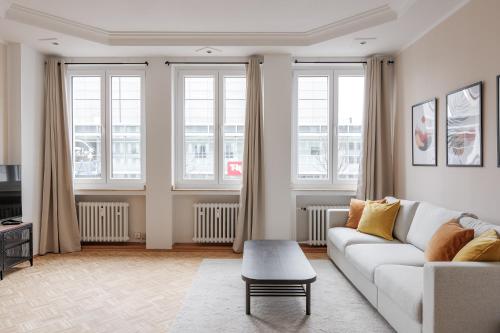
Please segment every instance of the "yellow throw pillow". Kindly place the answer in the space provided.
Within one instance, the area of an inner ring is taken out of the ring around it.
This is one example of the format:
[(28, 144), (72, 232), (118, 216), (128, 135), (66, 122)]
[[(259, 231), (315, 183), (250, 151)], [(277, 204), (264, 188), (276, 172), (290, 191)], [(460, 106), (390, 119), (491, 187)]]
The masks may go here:
[[(348, 216), (348, 220), (345, 225), (345, 227), (347, 227), (355, 229), (357, 228), (365, 206), (365, 201), (352, 198), (350, 202), (350, 207)], [(375, 202), (383, 203), (387, 202), (385, 198), (380, 200), (376, 200)]]
[(457, 254), (453, 259), (453, 261), (500, 261), (500, 239), (497, 233), (494, 229), (485, 232), (478, 237), (472, 240), (463, 247)]
[(393, 240), (392, 234), (397, 215), (400, 207), (400, 200), (392, 203), (379, 203), (372, 201), (367, 201), (364, 208), (357, 230), (364, 233), (381, 237), (389, 240)]

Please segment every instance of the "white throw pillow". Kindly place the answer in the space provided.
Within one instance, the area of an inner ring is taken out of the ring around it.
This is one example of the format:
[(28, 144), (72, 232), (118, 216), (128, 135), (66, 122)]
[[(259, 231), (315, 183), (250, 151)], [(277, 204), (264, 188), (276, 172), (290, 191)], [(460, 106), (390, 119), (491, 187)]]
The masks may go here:
[(417, 209), (407, 236), (407, 242), (417, 247), (423, 251), (425, 251), (427, 245), (430, 240), (439, 227), (443, 224), (450, 221), (451, 219), (460, 217), (463, 213), (456, 211), (450, 210), (430, 204), (426, 202), (421, 202)]
[[(419, 202), (406, 200), (400, 200), (400, 207), (394, 227), (393, 234), (397, 239), (403, 242), (406, 242), (407, 235), (409, 230), (416, 211), (419, 204)], [(387, 203), (392, 203), (400, 199), (392, 197), (386, 197)]]

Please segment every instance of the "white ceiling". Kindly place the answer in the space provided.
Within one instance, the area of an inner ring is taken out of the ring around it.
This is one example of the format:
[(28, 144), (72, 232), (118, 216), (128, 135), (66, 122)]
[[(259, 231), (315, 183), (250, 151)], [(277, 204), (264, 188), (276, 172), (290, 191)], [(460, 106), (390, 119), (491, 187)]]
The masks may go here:
[[(254, 0), (250, 6), (248, 1), (238, 0), (82, 0), (0, 0), (0, 39), (25, 43), (43, 52), (70, 57), (113, 56), (139, 57), (146, 56), (186, 56), (207, 55), (195, 52), (201, 47), (211, 46), (221, 51), (212, 53), (217, 56), (245, 56), (255, 53), (286, 52), (298, 57), (360, 57), (375, 53), (393, 53), (412, 42), (453, 12), (465, 4), (467, 0), (265, 0)], [(56, 38), (59, 45), (53, 45), (53, 40), (40, 40)], [(8, 8), (3, 19), (1, 8)], [(367, 44), (360, 46), (360, 41), (367, 38)]]

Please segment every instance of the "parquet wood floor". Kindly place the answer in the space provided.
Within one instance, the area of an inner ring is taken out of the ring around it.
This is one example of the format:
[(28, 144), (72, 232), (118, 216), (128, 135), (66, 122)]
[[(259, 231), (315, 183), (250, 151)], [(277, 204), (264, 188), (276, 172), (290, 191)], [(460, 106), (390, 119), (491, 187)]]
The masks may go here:
[[(114, 332), (167, 332), (182, 304), (183, 299), (192, 282), (199, 265), (204, 258), (240, 258), (240, 255), (234, 254), (228, 249), (201, 249), (189, 251), (178, 248), (173, 251), (149, 251), (138, 248), (109, 249), (85, 247), (82, 252), (69, 254), (57, 255), (51, 254), (34, 258), (34, 267), (24, 264), (9, 272), (0, 283), (0, 332), (16, 333), (21, 332), (39, 333), (72, 332), (78, 333), (83, 332), (103, 333)], [(306, 252), (309, 258), (326, 258), (324, 251)]]

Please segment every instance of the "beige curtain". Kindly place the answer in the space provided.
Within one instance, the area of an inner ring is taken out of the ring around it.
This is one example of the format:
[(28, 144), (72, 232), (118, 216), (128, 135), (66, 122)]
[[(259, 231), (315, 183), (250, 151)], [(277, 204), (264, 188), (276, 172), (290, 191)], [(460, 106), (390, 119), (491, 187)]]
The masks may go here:
[(43, 255), (49, 252), (60, 253), (77, 251), (81, 250), (72, 180), (72, 175), (66, 104), (65, 83), (65, 67), (59, 59), (48, 59), (45, 69), (45, 136), (44, 153), (41, 224), (39, 253)]
[(245, 138), (243, 164), (242, 186), (240, 196), (240, 208), (236, 230), (236, 237), (233, 246), (234, 252), (241, 252), (243, 249), (243, 244), (245, 240), (255, 238), (259, 212), (259, 203), (262, 183), (261, 179), (262, 175), (261, 171), (262, 155), (262, 93), (261, 78), (260, 61), (258, 57), (254, 56), (250, 58), (246, 73), (247, 82), (246, 105), (245, 130)]
[(365, 101), (363, 127), (363, 147), (358, 182), (357, 197), (361, 199), (377, 199), (394, 193), (393, 167), (393, 144), (394, 90), (394, 66), (388, 57), (374, 56), (367, 60), (365, 79)]

